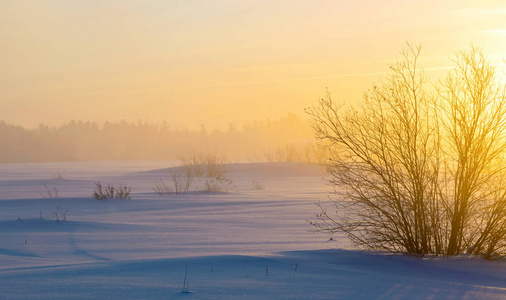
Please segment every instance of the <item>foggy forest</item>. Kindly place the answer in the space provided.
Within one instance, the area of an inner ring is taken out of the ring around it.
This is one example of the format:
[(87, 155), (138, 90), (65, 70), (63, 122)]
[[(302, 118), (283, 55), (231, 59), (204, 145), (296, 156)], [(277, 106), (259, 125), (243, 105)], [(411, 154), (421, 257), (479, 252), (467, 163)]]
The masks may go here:
[(105, 122), (102, 126), (95, 122), (71, 121), (60, 126), (49, 126), (42, 124), (34, 129), (27, 129), (0, 121), (0, 163), (29, 162), (46, 162), (88, 160), (175, 160), (186, 153), (215, 152), (225, 155), (227, 159), (241, 161), (267, 161), (276, 159), (284, 161), (296, 161), (296, 157), (316, 147), (311, 129), (307, 122), (296, 115), (290, 114), (276, 121), (255, 122), (236, 130), (232, 124), (227, 131), (209, 130), (202, 126), (201, 130), (195, 131), (184, 129), (172, 129), (167, 122), (159, 124), (144, 123), (140, 121), (134, 123), (123, 121), (116, 123)]

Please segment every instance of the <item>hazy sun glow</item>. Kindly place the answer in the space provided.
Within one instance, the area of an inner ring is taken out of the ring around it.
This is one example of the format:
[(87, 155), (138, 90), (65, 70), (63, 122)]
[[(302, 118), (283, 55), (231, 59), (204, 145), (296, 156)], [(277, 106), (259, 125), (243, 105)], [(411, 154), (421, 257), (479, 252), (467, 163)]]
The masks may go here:
[(288, 1), (257, 0), (235, 1), (180, 0), (162, 1), (127, 1), (5, 0), (0, 2), (0, 91), (0, 121), (32, 128), (40, 123), (56, 125), (75, 119), (101, 122), (118, 120), (157, 122), (166, 121), (170, 126), (196, 128), (203, 124), (209, 128), (226, 128), (231, 123), (239, 124), (284, 116), (288, 113), (303, 114), (303, 108), (308, 106), (328, 88), (341, 100), (356, 101), (373, 82), (378, 81), (407, 41), (423, 44), (422, 63), (430, 72), (435, 73), (449, 65), (448, 57), (454, 50), (467, 47), (471, 42), (484, 48), (484, 52), (499, 64), (506, 58), (506, 25), (504, 21), (506, 6), (502, 1), (356, 1), (352, 0)]

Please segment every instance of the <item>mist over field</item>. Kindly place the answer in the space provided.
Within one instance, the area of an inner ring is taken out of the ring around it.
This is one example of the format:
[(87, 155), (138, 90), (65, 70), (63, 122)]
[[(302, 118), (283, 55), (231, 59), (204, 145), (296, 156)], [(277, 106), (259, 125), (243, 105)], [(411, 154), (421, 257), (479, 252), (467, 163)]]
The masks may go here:
[(0, 121), (0, 163), (25, 162), (41, 162), (87, 160), (175, 160), (189, 153), (213, 152), (223, 155), (229, 160), (242, 161), (291, 160), (288, 151), (301, 152), (316, 147), (314, 138), (308, 122), (295, 115), (291, 114), (286, 117), (275, 121), (256, 122), (237, 129), (232, 125), (225, 131), (208, 129), (203, 125), (200, 130), (174, 129), (166, 123), (154, 124), (140, 122), (132, 123), (124, 121), (99, 125), (93, 122), (72, 121), (59, 126), (49, 126), (41, 124), (38, 128), (29, 130)]

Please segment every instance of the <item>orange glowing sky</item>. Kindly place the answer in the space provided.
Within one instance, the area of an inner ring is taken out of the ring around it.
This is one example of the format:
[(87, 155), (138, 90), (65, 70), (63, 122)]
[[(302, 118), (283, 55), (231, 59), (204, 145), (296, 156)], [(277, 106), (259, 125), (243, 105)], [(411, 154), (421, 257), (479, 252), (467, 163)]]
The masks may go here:
[(160, 0), (156, 1), (48, 0), (0, 0), (0, 120), (30, 128), (42, 123), (56, 125), (75, 119), (101, 122), (118, 120), (157, 122), (166, 121), (174, 128), (190, 127), (226, 128), (229, 123), (242, 124), (255, 120), (276, 119), (291, 113), (303, 114), (303, 108), (310, 105), (329, 88), (335, 97), (348, 101), (359, 101), (363, 93), (374, 82), (378, 82), (407, 42), (423, 44), (423, 65), (430, 70), (443, 69), (451, 64), (447, 57), (455, 50), (467, 47), (471, 42), (483, 48), (488, 57), (500, 65), (506, 57), (506, 4), (502, 1), (453, 1), (301, 0), (280, 1), (274, 0)]

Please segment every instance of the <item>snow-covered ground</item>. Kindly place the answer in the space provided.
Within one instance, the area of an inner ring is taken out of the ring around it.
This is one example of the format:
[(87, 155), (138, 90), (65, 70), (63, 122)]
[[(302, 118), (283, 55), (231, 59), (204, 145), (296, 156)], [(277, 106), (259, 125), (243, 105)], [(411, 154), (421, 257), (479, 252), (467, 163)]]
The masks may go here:
[[(329, 241), (329, 236), (311, 232), (307, 220), (312, 219), (317, 212), (315, 201), (325, 199), (330, 189), (322, 179), (327, 174), (317, 166), (282, 163), (249, 163), (228, 165), (225, 176), (233, 181), (234, 189), (227, 193), (203, 193), (203, 179), (197, 179), (189, 195), (160, 195), (152, 191), (156, 181), (162, 179), (170, 184), (171, 162), (144, 161), (140, 162), (86, 162), (31, 164), (0, 164), (0, 299), (506, 299), (506, 261), (489, 262), (475, 257), (441, 258), (417, 258), (385, 253), (365, 253), (354, 250), (343, 236), (335, 236)], [(95, 181), (116, 186), (122, 184), (132, 187), (132, 199), (109, 199), (101, 201), (91, 197)], [(67, 221), (58, 222), (53, 218), (54, 211), (67, 212)], [(189, 293), (183, 292), (185, 272)]]

